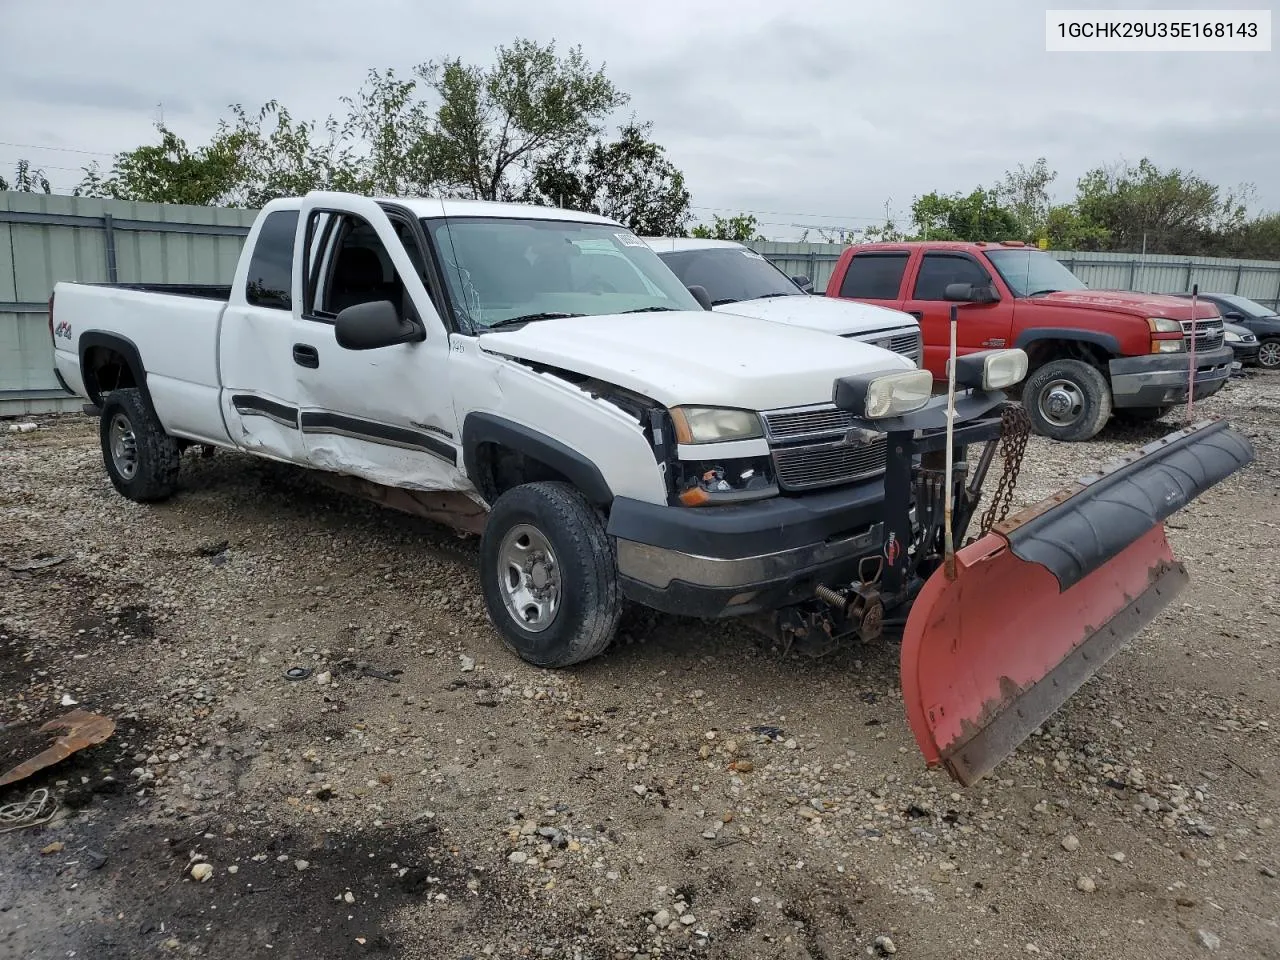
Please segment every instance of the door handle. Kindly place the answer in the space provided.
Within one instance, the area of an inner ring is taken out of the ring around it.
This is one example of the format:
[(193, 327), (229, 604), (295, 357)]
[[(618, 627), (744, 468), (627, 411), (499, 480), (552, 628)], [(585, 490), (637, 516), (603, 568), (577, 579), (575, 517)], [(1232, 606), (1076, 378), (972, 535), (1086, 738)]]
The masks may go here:
[(319, 359), (318, 350), (313, 346), (305, 344), (295, 343), (292, 349), (294, 362), (301, 366), (311, 368), (318, 368), (319, 364)]

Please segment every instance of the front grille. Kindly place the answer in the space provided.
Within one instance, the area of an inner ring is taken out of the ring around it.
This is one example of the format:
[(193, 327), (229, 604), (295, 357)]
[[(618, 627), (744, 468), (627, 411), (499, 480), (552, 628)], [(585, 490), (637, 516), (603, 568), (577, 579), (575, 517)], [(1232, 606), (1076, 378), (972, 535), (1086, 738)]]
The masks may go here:
[(852, 482), (882, 473), (886, 462), (886, 439), (881, 435), (868, 434), (855, 427), (853, 414), (829, 404), (769, 411), (761, 414), (779, 486), (785, 491), (800, 491)]
[(792, 440), (832, 434), (843, 434), (853, 427), (853, 416), (851, 412), (838, 409), (828, 404), (817, 407), (775, 411), (762, 414), (767, 435), (772, 440)]
[(852, 445), (842, 442), (811, 446), (784, 447), (773, 450), (773, 459), (779, 485), (786, 490), (802, 490), (849, 482), (876, 475), (884, 471), (887, 457), (887, 439), (882, 437), (871, 442)]
[(869, 334), (846, 335), (850, 338), (886, 349), (907, 357), (919, 363), (921, 352), (921, 335), (918, 329), (906, 332), (894, 333), (881, 331)]
[[(1195, 320), (1195, 348), (1197, 352), (1217, 349), (1222, 346), (1225, 340), (1223, 321), (1219, 318)], [(1185, 348), (1189, 351), (1191, 347), (1191, 334), (1193, 321), (1182, 321)]]

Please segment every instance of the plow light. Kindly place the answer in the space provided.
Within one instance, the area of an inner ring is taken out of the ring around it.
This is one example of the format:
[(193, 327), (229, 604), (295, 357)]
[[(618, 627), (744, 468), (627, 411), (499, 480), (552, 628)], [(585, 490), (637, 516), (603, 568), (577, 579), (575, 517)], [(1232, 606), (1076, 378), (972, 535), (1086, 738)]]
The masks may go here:
[(981, 351), (956, 358), (956, 387), (992, 391), (1005, 389), (1018, 383), (1025, 378), (1028, 370), (1028, 358), (1024, 350), (1010, 349)]
[(833, 398), (835, 405), (868, 419), (876, 419), (901, 416), (924, 407), (931, 399), (933, 379), (929, 370), (910, 370), (843, 378), (836, 382)]

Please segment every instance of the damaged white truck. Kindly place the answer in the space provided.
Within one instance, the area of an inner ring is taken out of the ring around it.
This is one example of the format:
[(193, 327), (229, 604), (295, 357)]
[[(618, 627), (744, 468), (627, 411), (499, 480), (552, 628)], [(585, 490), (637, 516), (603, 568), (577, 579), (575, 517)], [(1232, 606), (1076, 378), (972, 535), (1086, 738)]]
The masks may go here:
[[(927, 760), (968, 784), (990, 770), (1161, 609), (1187, 577), (1164, 539), (1163, 519), (1254, 457), (1248, 441), (1215, 419), (1178, 431), (1021, 513), (1006, 517), (1028, 424), (1000, 390), (1026, 374), (1022, 350), (994, 350), (960, 357), (949, 396), (931, 397), (932, 375), (898, 352), (820, 332), (712, 310), (706, 290), (686, 287), (644, 242), (613, 220), (559, 209), (435, 199), (375, 199), (323, 192), (268, 204), (248, 235), (232, 284), (224, 287), (58, 283), (49, 306), (57, 374), (99, 414), (104, 467), (120, 494), (140, 502), (161, 501), (175, 492), (183, 449), (208, 445), (297, 464), (346, 489), (480, 535), (480, 579), (489, 614), (504, 643), (533, 665), (563, 668), (601, 653), (613, 637), (624, 601), (699, 617), (749, 616), (784, 639), (876, 639), (887, 625), (903, 626), (900, 658), (908, 721)], [(1003, 472), (974, 539), (964, 541), (997, 451)]]

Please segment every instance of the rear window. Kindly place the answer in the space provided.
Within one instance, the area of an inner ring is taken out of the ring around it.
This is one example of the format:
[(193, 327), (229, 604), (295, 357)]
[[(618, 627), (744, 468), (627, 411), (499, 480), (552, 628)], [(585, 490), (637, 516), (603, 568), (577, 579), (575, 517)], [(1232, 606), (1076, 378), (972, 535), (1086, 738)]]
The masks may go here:
[(249, 267), (245, 293), (247, 302), (255, 306), (286, 310), (291, 310), (291, 291), (295, 233), (299, 211), (275, 211), (266, 217), (256, 241)]
[(894, 300), (898, 299), (902, 278), (909, 255), (905, 253), (863, 253), (853, 256), (841, 284), (839, 296), (848, 298)]

